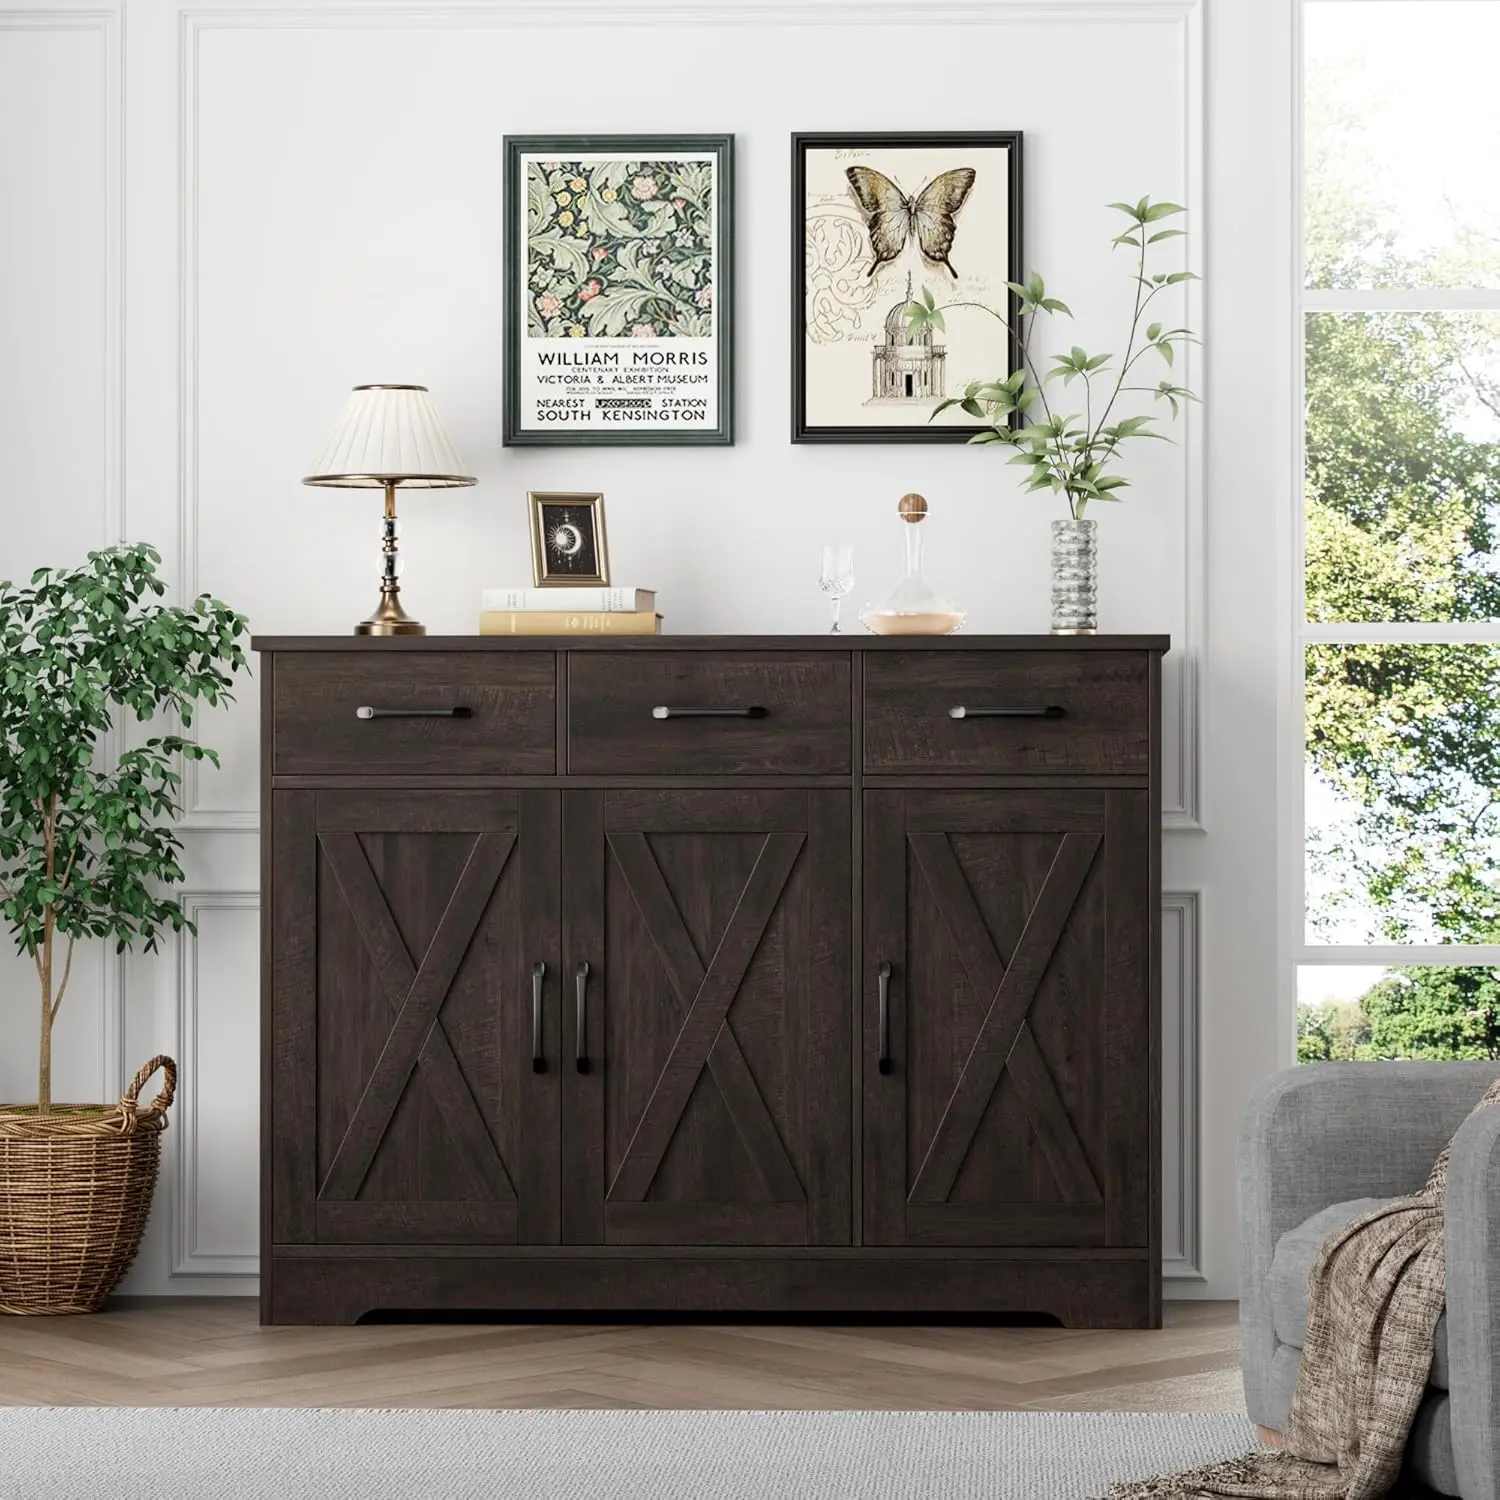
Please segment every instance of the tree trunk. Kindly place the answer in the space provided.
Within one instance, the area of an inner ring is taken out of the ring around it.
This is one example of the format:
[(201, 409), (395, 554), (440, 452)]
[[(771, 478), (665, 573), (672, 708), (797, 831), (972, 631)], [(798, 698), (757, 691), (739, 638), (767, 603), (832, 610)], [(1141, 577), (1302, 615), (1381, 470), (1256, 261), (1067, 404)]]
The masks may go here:
[(49, 921), (43, 948), (43, 957), (39, 967), (41, 999), (38, 1095), (38, 1114), (49, 1115), (51, 1106), (51, 1074), (53, 1018), (51, 925)]
[[(53, 940), (55, 925), (55, 904), (49, 903), (45, 909), (43, 942), (37, 964), (41, 993), (41, 1026), (39, 1054), (38, 1101), (38, 1115), (49, 1115), (51, 1107), (52, 1026), (56, 1010), (53, 993)], [(56, 831), (59, 797), (54, 793), (44, 808), (39, 799), (39, 809), (44, 812), (43, 835), (46, 853), (46, 878), (49, 883), (53, 880), (56, 869)]]
[(48, 974), (42, 981), (42, 1059), (36, 1081), (36, 1115), (49, 1115), (52, 1111), (52, 977)]

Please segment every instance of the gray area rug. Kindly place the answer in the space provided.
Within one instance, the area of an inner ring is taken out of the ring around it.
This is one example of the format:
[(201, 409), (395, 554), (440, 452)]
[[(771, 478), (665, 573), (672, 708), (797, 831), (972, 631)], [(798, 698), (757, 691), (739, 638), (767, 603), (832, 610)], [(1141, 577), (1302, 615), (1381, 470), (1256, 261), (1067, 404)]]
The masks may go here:
[(882, 1500), (1087, 1500), (1115, 1480), (1232, 1456), (1254, 1442), (1245, 1416), (1220, 1413), (1002, 1413), (651, 1411), (528, 1411), (194, 1408), (0, 1408), (0, 1495), (5, 1500), (192, 1500), (464, 1500), (512, 1496), (522, 1500)]

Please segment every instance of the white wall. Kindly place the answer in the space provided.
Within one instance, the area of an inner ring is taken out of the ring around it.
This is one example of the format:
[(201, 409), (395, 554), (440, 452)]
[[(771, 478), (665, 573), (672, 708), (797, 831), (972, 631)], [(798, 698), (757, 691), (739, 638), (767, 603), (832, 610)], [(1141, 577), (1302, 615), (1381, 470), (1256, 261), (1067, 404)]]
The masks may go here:
[[(1187, 377), (1209, 397), (1172, 446), (1152, 445), (1133, 460), (1130, 500), (1101, 517), (1102, 626), (1171, 632), (1166, 715), (1167, 1241), (1172, 1287), (1184, 1294), (1234, 1294), (1232, 1123), (1250, 1083), (1274, 1064), (1274, 551), (1286, 402), (1279, 405), (1290, 148), (1290, 0), (859, 0), (610, 4), (602, 0), (246, 6), (131, 0), (78, 9), (34, 4), (0, 15), (0, 422), (9, 494), (0, 572), (11, 577), (121, 536), (155, 541), (182, 596), (207, 588), (249, 613), (259, 633), (344, 633), (373, 598), (377, 521), (369, 497), (299, 486), (350, 385), (378, 379), (426, 382), (479, 486), (404, 504), (407, 604), (438, 632), (470, 631), (480, 587), (530, 576), (523, 499), (527, 488), (603, 489), (617, 579), (659, 588), (672, 632), (820, 630), (815, 547), (828, 538), (857, 543), (856, 603), (885, 592), (900, 572), (896, 498), (914, 488), (931, 500), (928, 577), (986, 633), (1046, 628), (1046, 505), (1018, 495), (1014, 471), (980, 449), (789, 445), (789, 135), (794, 129), (1025, 129), (1027, 258), (1079, 315), (1064, 341), (1115, 348), (1130, 284), (1106, 201), (1148, 193), (1189, 203), (1196, 233), (1181, 245), (1209, 280), (1180, 307), (1209, 340)], [(499, 443), (501, 344), (501, 139), (507, 132), (734, 131), (738, 157), (738, 437), (732, 450), (502, 450)], [(151, 1051), (175, 1052), (187, 1080), (151, 1233), (131, 1291), (245, 1291), (255, 1264), (256, 702), (249, 682), (238, 706), (204, 724), (225, 765), (191, 780), (183, 835), (199, 935), (158, 958), (91, 959), (61, 1020), (61, 1074), (68, 1093), (105, 1096)], [(0, 1027), (0, 1097), (29, 1097), (35, 1027), (26, 970), (16, 965)]]

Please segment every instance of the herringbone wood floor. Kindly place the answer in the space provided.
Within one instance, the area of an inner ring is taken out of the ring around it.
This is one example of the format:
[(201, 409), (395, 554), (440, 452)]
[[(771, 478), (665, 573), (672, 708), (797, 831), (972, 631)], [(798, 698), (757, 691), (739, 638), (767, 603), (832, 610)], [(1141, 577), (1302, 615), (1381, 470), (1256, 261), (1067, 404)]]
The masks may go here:
[(250, 1300), (120, 1300), (94, 1318), (0, 1319), (0, 1404), (669, 1408), (1244, 1410), (1237, 1369), (1236, 1307), (1231, 1303), (1168, 1303), (1161, 1331), (1100, 1332), (1043, 1328), (733, 1326), (383, 1325), (352, 1328), (262, 1328)]

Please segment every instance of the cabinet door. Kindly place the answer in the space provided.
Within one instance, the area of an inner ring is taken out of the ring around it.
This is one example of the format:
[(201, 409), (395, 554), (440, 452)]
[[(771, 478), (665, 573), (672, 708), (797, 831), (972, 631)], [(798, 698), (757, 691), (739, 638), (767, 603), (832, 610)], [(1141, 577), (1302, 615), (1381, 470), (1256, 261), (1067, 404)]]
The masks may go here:
[(850, 1243), (850, 800), (845, 791), (621, 790), (564, 793), (564, 954), (572, 1000), (565, 1008), (563, 1223), (566, 1241), (620, 1245), (785, 1245)]
[[(876, 1244), (945, 1245), (1147, 1246), (1149, 1238), (1155, 1093), (1148, 1069), (1153, 1047), (1152, 933), (1159, 902), (1152, 885), (1146, 791), (881, 791), (866, 793), (862, 1052), (866, 1242)], [(883, 1039), (880, 966), (889, 964)]]
[(534, 1006), (533, 965), (556, 963), (559, 811), (557, 793), (357, 791), (277, 791), (271, 880), (273, 968), (272, 1184), (274, 1237), (282, 1243), (556, 1243), (558, 1236), (558, 975), (547, 968), (539, 1006)]

